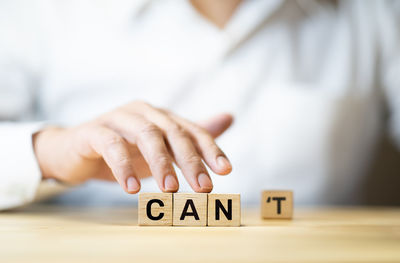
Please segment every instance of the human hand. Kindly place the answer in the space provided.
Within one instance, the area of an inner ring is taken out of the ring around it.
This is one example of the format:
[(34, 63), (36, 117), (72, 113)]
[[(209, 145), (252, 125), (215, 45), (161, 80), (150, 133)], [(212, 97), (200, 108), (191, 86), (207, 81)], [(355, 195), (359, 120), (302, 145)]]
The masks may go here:
[(156, 108), (146, 103), (138, 101), (128, 104), (103, 115), (96, 119), (78, 126), (69, 128), (49, 127), (39, 132), (33, 136), (34, 151), (44, 178), (54, 178), (62, 182), (73, 184), (81, 183), (91, 179), (97, 179), (117, 181), (127, 193), (137, 193), (140, 189), (140, 179), (150, 176), (154, 177), (160, 189), (164, 192), (176, 192), (179, 188), (179, 184), (173, 165), (173, 161), (180, 168), (185, 178), (195, 192), (210, 192), (213, 187), (211, 180), (204, 163), (216, 173), (222, 175), (229, 174), (233, 168), (223, 152), (216, 144), (214, 139), (224, 132), (232, 123), (232, 116), (228, 114), (222, 114), (200, 124), (195, 124), (164, 110)]

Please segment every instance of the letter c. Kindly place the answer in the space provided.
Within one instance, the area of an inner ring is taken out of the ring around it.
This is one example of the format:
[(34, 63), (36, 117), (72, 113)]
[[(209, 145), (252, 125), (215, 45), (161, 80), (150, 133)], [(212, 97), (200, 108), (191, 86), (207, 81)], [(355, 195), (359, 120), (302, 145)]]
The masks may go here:
[(157, 199), (152, 199), (150, 200), (149, 200), (146, 206), (146, 210), (147, 216), (149, 219), (156, 221), (160, 220), (164, 217), (164, 213), (160, 212), (159, 215), (155, 216), (152, 215), (151, 211), (151, 207), (153, 203), (157, 203), (160, 207), (164, 207), (164, 203), (161, 200)]

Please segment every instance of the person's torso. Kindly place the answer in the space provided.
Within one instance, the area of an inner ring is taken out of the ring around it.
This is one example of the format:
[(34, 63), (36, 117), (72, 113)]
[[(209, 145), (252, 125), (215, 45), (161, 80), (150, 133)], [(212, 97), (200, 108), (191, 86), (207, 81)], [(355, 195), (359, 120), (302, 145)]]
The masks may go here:
[[(232, 112), (236, 118), (235, 125), (217, 141), (230, 158), (234, 168), (232, 174), (226, 177), (213, 176), (215, 192), (240, 192), (244, 201), (257, 201), (262, 189), (294, 189), (296, 201), (303, 203), (341, 202), (355, 197), (351, 195), (365, 169), (380, 125), (380, 100), (375, 85), (375, 42), (367, 12), (360, 4), (326, 4), (322, 7), (303, 5), (304, 1), (290, 1), (267, 5), (261, 1), (246, 1), (223, 32), (206, 21), (186, 1), (154, 1), (136, 12), (129, 12), (129, 7), (106, 1), (68, 1), (55, 4), (42, 19), (52, 21), (46, 25), (45, 67), (40, 99), (41, 110), (44, 118), (72, 125), (88, 120), (116, 107), (134, 100), (143, 100), (157, 107), (164, 107), (192, 120), (203, 119), (221, 111)], [(142, 186), (146, 192), (156, 190), (156, 185), (151, 179)], [(182, 191), (189, 191), (188, 185), (182, 183)], [(352, 5), (345, 12), (343, 5)], [(255, 13), (252, 18), (251, 11), (264, 9)]]

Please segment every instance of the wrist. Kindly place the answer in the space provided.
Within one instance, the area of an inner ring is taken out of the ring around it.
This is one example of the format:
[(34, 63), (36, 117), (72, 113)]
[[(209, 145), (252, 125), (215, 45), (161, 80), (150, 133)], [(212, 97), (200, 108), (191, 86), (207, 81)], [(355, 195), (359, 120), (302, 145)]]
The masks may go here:
[(46, 179), (55, 178), (56, 170), (52, 167), (54, 166), (54, 162), (57, 158), (57, 152), (60, 148), (58, 144), (61, 141), (57, 139), (61, 133), (65, 129), (57, 127), (48, 127), (32, 135), (32, 139), (33, 149), (42, 175), (42, 179)]

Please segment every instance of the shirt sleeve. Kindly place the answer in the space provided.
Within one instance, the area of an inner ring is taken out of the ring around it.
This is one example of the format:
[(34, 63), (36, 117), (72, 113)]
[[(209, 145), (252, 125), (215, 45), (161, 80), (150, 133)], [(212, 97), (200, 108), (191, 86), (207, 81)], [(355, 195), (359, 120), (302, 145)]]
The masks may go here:
[(1, 147), (0, 152), (0, 158), (1, 162), (0, 167), (0, 210), (7, 209), (23, 205), (30, 202), (35, 198), (36, 192), (41, 181), (41, 173), (36, 160), (32, 145), (32, 135), (41, 128), (41, 123), (26, 123), (22, 124), (8, 123), (0, 123), (0, 143)]
[(380, 42), (381, 54), (381, 78), (383, 87), (389, 107), (389, 123), (391, 134), (395, 140), (400, 149), (400, 1), (377, 1), (379, 4), (377, 20), (379, 34), (378, 38)]
[(40, 171), (33, 151), (32, 140), (32, 135), (41, 128), (43, 124), (34, 122), (38, 77), (40, 72), (39, 45), (39, 33), (35, 10), (34, 1), (16, 0), (0, 1), (0, 210), (7, 209), (26, 204), (34, 198), (41, 179)]

